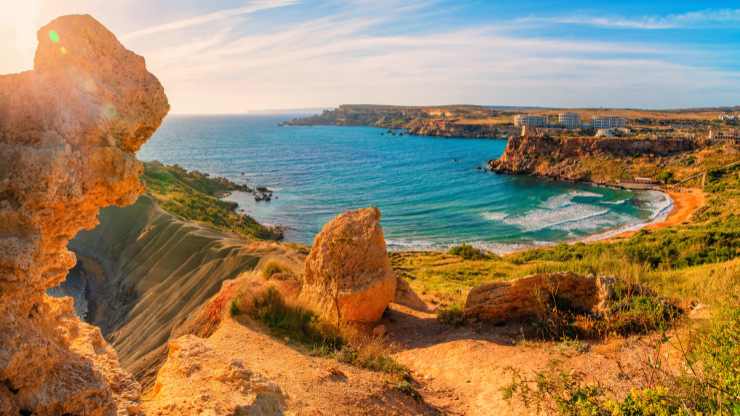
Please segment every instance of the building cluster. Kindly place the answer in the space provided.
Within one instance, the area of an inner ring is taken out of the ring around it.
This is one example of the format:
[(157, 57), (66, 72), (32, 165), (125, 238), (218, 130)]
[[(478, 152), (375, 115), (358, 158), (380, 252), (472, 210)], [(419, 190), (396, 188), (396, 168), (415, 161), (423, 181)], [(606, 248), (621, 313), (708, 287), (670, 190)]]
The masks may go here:
[(587, 128), (600, 129), (624, 129), (627, 125), (627, 121), (625, 118), (613, 116), (593, 116), (590, 123), (582, 123), (579, 114), (572, 112), (558, 113), (556, 117), (551, 117), (538, 115), (522, 114), (514, 116), (514, 125), (517, 127), (540, 128), (552, 128), (575, 129)]
[(722, 114), (718, 117), (720, 121), (728, 122), (732, 122), (732, 123), (740, 121), (740, 115), (736, 114), (733, 114), (727, 113), (726, 114)]
[(738, 129), (722, 130), (718, 130), (710, 129), (708, 139), (713, 140), (731, 141), (740, 142), (740, 130)]

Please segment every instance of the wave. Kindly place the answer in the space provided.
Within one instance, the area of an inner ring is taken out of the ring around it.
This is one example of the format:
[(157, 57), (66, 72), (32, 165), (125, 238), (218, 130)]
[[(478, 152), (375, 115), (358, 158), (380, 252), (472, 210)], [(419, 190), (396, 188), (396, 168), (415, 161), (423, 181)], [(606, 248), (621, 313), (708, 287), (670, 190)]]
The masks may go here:
[(505, 213), (501, 212), (484, 212), (480, 215), (485, 219), (491, 221), (501, 221), (507, 218), (509, 215)]
[(545, 209), (536, 209), (522, 216), (504, 219), (504, 223), (518, 227), (525, 231), (530, 232), (561, 226), (565, 224), (579, 222), (608, 214), (610, 210), (584, 204), (575, 204), (555, 210)]
[(621, 199), (623, 200), (613, 201), (604, 201), (600, 202), (603, 204), (614, 205), (621, 205), (625, 204), (628, 200), (629, 199)]
[(603, 195), (596, 193), (584, 191), (571, 191), (564, 194), (554, 196), (549, 198), (544, 202), (542, 204), (543, 207), (550, 208), (552, 209), (567, 206), (572, 204), (574, 199), (578, 197), (585, 198), (603, 198)]

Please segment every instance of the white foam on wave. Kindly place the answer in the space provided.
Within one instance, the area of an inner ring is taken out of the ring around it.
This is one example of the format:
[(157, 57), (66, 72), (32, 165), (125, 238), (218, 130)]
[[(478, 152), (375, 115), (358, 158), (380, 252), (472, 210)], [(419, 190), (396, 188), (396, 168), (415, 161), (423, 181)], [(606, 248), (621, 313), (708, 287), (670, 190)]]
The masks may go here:
[(592, 205), (571, 203), (571, 205), (564, 205), (557, 208), (548, 208), (536, 209), (520, 216), (506, 218), (503, 222), (510, 225), (516, 226), (527, 232), (537, 231), (549, 228), (568, 227), (564, 229), (572, 229), (581, 228), (580, 225), (586, 220), (591, 220), (598, 217), (604, 216), (609, 213), (608, 209)]
[(500, 212), (484, 212), (480, 215), (485, 219), (491, 221), (501, 221), (507, 218), (508, 214)]
[(628, 200), (629, 199), (622, 199), (624, 200), (612, 201), (602, 201), (603, 204), (614, 205), (621, 205), (625, 204)]
[(590, 198), (601, 198), (604, 196), (597, 193), (582, 191), (571, 191), (564, 194), (554, 196), (549, 198), (544, 202), (542, 204), (543, 207), (554, 209), (555, 208), (563, 207), (571, 205), (575, 197)]
[(646, 200), (646, 204), (652, 213), (650, 217), (650, 221), (664, 221), (673, 208), (673, 202), (669, 195), (662, 192), (654, 191), (646, 191), (642, 194), (647, 197)]

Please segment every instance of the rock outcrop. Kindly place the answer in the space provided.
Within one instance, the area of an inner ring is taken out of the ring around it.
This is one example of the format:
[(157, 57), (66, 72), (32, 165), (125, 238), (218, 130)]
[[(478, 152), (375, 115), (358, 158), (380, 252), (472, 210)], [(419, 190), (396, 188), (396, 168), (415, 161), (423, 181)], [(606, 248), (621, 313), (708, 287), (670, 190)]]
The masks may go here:
[(541, 273), (510, 281), (496, 282), (479, 286), (472, 289), (468, 295), (464, 309), (464, 313), (467, 318), (474, 318), (495, 323), (541, 317), (547, 312), (548, 304), (555, 302), (559, 304), (566, 304), (569, 309), (578, 312), (596, 312), (603, 308), (603, 302), (611, 297), (611, 288), (614, 279), (578, 275), (573, 273)]
[(338, 323), (370, 323), (378, 320), (390, 302), (394, 299), (397, 281), (388, 257), (382, 229), (380, 225), (380, 211), (376, 208), (367, 208), (341, 214), (325, 225), (315, 239), (310, 253), (306, 260), (301, 295), (301, 299), (330, 321)]
[(499, 159), (489, 161), (489, 169), (497, 173), (520, 174), (531, 174), (567, 180), (590, 180), (598, 182), (599, 172), (590, 170), (582, 161), (591, 157), (614, 158), (623, 158), (627, 159), (638, 156), (668, 156), (673, 154), (695, 150), (697, 145), (694, 141), (687, 139), (649, 139), (615, 138), (574, 137), (558, 138), (546, 136), (529, 135), (525, 136), (513, 135), (509, 139), (504, 152)]
[(54, 299), (46, 296), (45, 291), (61, 282), (76, 261), (66, 244), (81, 230), (95, 227), (100, 207), (133, 203), (142, 189), (139, 179), (142, 169), (134, 154), (158, 127), (169, 108), (163, 88), (155, 77), (146, 70), (144, 59), (125, 49), (110, 32), (90, 16), (66, 16), (53, 21), (38, 32), (38, 44), (33, 71), (0, 77), (0, 413), (46, 415), (73, 414), (96, 415), (138, 413), (138, 385), (119, 367), (116, 355), (107, 345), (97, 329), (82, 323), (74, 316), (72, 298)]
[(515, 129), (510, 125), (499, 125), (476, 123), (478, 124), (469, 124), (458, 122), (453, 120), (437, 119), (414, 119), (405, 126), (409, 134), (423, 136), (457, 137), (474, 138), (501, 138), (513, 133)]
[(158, 373), (157, 381), (147, 400), (147, 412), (148, 416), (191, 415), (281, 415), (285, 406), (285, 399), (279, 387), (246, 368), (244, 362), (237, 358), (232, 359), (226, 354), (216, 351), (202, 338), (192, 335), (185, 335), (169, 343), (167, 360)]

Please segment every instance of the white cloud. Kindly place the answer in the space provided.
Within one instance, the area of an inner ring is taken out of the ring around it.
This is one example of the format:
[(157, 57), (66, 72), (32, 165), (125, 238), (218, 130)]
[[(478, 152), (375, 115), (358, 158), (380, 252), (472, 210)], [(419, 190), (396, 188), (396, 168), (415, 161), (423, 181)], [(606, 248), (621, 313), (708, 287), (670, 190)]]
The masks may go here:
[(265, 10), (288, 6), (296, 4), (298, 0), (256, 0), (244, 6), (236, 8), (222, 10), (186, 19), (184, 19), (138, 30), (120, 37), (125, 40), (130, 40), (144, 36), (154, 34), (165, 32), (181, 30), (214, 22), (230, 18), (254, 13)]
[(740, 9), (724, 9), (720, 10), (707, 10), (662, 16), (646, 16), (633, 18), (614, 16), (591, 16), (585, 15), (542, 17), (534, 16), (518, 19), (518, 23), (539, 23), (592, 26), (597, 27), (627, 29), (639, 29), (654, 30), (699, 27), (709, 27), (725, 25), (734, 25), (740, 23)]

